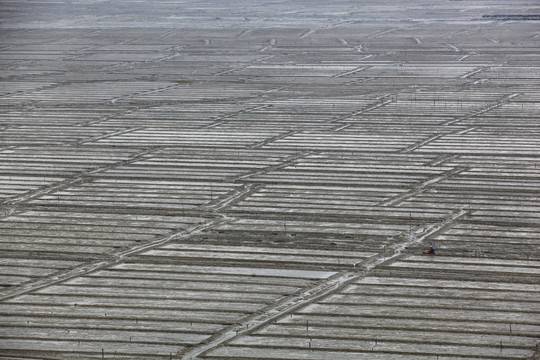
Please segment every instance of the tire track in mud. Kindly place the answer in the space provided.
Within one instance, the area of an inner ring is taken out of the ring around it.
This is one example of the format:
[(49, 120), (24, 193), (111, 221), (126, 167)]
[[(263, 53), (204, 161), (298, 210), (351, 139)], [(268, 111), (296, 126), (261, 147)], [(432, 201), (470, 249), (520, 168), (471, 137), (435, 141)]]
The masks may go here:
[(452, 213), (440, 222), (417, 228), (415, 231), (403, 233), (401, 237), (403, 241), (387, 247), (384, 251), (365, 260), (355, 265), (355, 271), (344, 271), (303, 290), (298, 294), (294, 294), (275, 304), (226, 328), (205, 341), (191, 348), (185, 350), (177, 354), (182, 360), (194, 360), (205, 353), (223, 345), (236, 338), (250, 333), (300, 308), (308, 305), (334, 293), (351, 283), (367, 276), (376, 267), (395, 260), (403, 254), (406, 249), (410, 246), (419, 244), (429, 237), (434, 235), (447, 228), (468, 214), (467, 210), (461, 209)]

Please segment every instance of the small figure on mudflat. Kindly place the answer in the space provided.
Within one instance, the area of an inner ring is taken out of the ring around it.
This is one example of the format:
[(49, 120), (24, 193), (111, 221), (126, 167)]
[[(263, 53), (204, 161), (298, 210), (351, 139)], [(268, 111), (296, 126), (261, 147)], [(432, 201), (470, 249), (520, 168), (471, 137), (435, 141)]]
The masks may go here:
[(435, 249), (432, 244), (429, 249), (425, 250), (424, 251), (425, 255), (426, 254), (434, 255), (435, 253)]

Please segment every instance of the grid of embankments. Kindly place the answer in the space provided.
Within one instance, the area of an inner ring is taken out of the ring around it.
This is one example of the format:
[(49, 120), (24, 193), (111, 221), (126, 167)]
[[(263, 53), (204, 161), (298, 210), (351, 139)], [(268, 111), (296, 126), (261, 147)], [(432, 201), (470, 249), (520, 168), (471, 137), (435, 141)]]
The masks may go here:
[[(227, 9), (218, 1), (146, 2), (18, 2), (0, 0), (0, 347), (0, 359), (368, 359), (537, 359), (540, 336), (540, 127), (538, 30), (534, 16), (515, 20), (498, 16), (520, 6), (530, 14), (537, 10), (528, 1), (497, 2), (488, 15), (482, 1), (433, 1), (429, 8), (413, 0), (405, 9), (393, 1), (333, 1), (331, 5), (254, 1), (251, 6), (231, 1)], [(436, 254), (423, 254), (433, 244)]]

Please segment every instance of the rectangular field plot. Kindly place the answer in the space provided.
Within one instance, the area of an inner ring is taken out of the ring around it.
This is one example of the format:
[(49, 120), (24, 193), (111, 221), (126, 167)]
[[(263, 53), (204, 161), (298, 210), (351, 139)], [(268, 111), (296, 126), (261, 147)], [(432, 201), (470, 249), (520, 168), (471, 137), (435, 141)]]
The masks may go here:
[[(64, 126), (89, 125), (94, 123), (98, 123), (114, 115), (123, 113), (125, 111), (116, 109), (112, 105), (99, 105), (90, 107), (70, 106), (62, 103), (62, 106), (41, 107), (38, 109), (32, 108), (24, 109), (24, 111), (18, 110), (11, 110), (5, 112), (0, 120), (0, 124), (11, 127), (24, 126)], [(115, 127), (118, 128), (124, 128), (125, 124)]]
[[(91, 182), (61, 190), (42, 196), (29, 202), (31, 205), (50, 206), (57, 208), (69, 207), (84, 210), (100, 210), (107, 209), (114, 211), (133, 209), (143, 213), (160, 212), (173, 212), (178, 214), (190, 209), (218, 200), (234, 190), (240, 185), (230, 183), (201, 181), (191, 182), (176, 179), (162, 180), (157, 180), (155, 173), (151, 176), (138, 175), (139, 179), (134, 178), (135, 174), (124, 171), (126, 178), (118, 177), (113, 178), (117, 172), (112, 172), (107, 178), (97, 179)], [(191, 177), (195, 177), (192, 172)], [(199, 175), (202, 179), (204, 175)]]
[[(531, 356), (537, 338), (540, 334), (539, 282), (532, 283), (516, 280), (515, 284), (497, 281), (499, 271), (521, 270), (523, 262), (507, 260), (412, 256), (380, 270), (378, 274), (359, 279), (339, 291), (259, 329), (248, 335), (238, 337), (219, 348), (205, 354), (204, 359), (232, 359), (240, 357), (247, 359), (327, 358), (352, 359), (426, 359), (439, 357), (443, 359), (521, 359)], [(445, 280), (430, 276), (435, 268), (452, 270)], [(532, 262), (527, 265), (538, 273), (538, 262)], [(404, 271), (407, 266), (422, 270), (415, 273)]]
[[(293, 156), (295, 152), (287, 151), (269, 151), (234, 149), (220, 149), (216, 150), (207, 148), (178, 150), (173, 148), (163, 150), (158, 153), (150, 154), (139, 160), (123, 165), (99, 173), (99, 177), (113, 181), (117, 179), (123, 181), (148, 180), (179, 182), (191, 180), (198, 182), (206, 182), (215, 181), (218, 188), (223, 181), (223, 186), (238, 187), (241, 183), (230, 184), (229, 182), (241, 177), (264, 171), (269, 168), (279, 166)], [(208, 189), (212, 193), (212, 187)]]
[(180, 98), (184, 101), (206, 101), (209, 99), (216, 101), (222, 101), (226, 99), (235, 102), (244, 99), (253, 99), (264, 92), (273, 88), (271, 85), (262, 86), (258, 85), (241, 85), (217, 83), (201, 83), (185, 84), (180, 81), (180, 84), (164, 89), (132, 95), (129, 100), (132, 101), (173, 101)]
[[(454, 253), (474, 254), (476, 256), (502, 256), (518, 258), (522, 258), (524, 253), (528, 257), (533, 256), (540, 251), (540, 244), (537, 242), (540, 235), (540, 229), (535, 226), (536, 222), (532, 221), (529, 223), (520, 223), (519, 218), (510, 218), (509, 214), (500, 214), (499, 219), (506, 219), (507, 224), (503, 225), (494, 221), (493, 217), (486, 217), (474, 216), (468, 221), (460, 222), (433, 238), (433, 243), (443, 251)], [(510, 223), (513, 220), (515, 224)]]
[(10, 201), (18, 197), (51, 185), (64, 180), (64, 177), (42, 176), (11, 175), (0, 175), (0, 201)]
[(304, 270), (313, 270), (328, 269), (343, 267), (351, 267), (376, 254), (375, 252), (363, 251), (317, 250), (306, 250), (301, 248), (288, 246), (275, 246), (271, 247), (240, 245), (219, 245), (211, 244), (205, 245), (173, 243), (144, 252), (139, 257), (145, 261), (151, 260), (156, 262), (204, 264), (208, 263), (239, 266), (243, 264), (250, 265), (255, 268), (295, 269)]
[[(533, 125), (529, 122), (523, 121), (528, 118), (540, 115), (540, 104), (526, 99), (526, 95), (532, 95), (527, 92), (513, 99), (512, 102), (507, 102), (481, 115), (486, 118), (483, 122), (477, 121), (473, 121), (476, 119), (468, 119), (467, 122), (473, 125), (498, 126), (502, 126), (511, 129), (515, 129), (516, 126), (529, 126)], [(536, 127), (532, 126), (532, 130)]]
[(173, 106), (169, 105), (157, 106), (126, 112), (107, 119), (99, 123), (100, 126), (122, 127), (128, 125), (135, 128), (148, 127), (154, 127), (176, 129), (199, 129), (203, 127), (207, 127), (225, 120), (238, 114), (251, 111), (261, 105), (243, 104), (236, 104), (190, 103), (182, 106)]
[(367, 71), (367, 75), (372, 75), (369, 73), (374, 72), (374, 76), (381, 77), (395, 78), (396, 77), (411, 77), (415, 78), (430, 77), (442, 79), (447, 78), (456, 78), (467, 74), (476, 69), (469, 64), (457, 64), (453, 65), (447, 64), (444, 66), (432, 66), (425, 64), (392, 64), (390, 65), (374, 65)]
[(234, 132), (211, 129), (207, 130), (186, 130), (182, 131), (156, 128), (146, 128), (133, 131), (128, 133), (112, 136), (96, 142), (97, 145), (130, 146), (137, 144), (141, 146), (189, 147), (194, 148), (245, 148), (282, 133), (277, 130), (261, 133), (253, 130), (249, 131), (240, 129)]
[(26, 94), (15, 94), (7, 98), (0, 98), (0, 105), (4, 105), (16, 103), (34, 102), (55, 103), (62, 99), (61, 103), (94, 103), (108, 101), (126, 96), (133, 95), (143, 92), (153, 91), (165, 88), (175, 84), (166, 82), (143, 82), (145, 81), (107, 82), (103, 81), (98, 84), (92, 83), (76, 83), (63, 85), (47, 89), (40, 90)]
[(298, 132), (282, 139), (278, 139), (264, 146), (265, 149), (300, 150), (313, 150), (332, 151), (351, 152), (355, 151), (370, 152), (394, 152), (412, 145), (424, 138), (419, 134), (415, 135), (394, 133), (393, 135), (373, 135), (362, 133), (352, 133), (354, 132), (332, 134), (320, 132)]
[(536, 137), (529, 136), (522, 130), (519, 131), (493, 128), (481, 129), (473, 128), (472, 131), (459, 135), (445, 135), (427, 144), (416, 150), (418, 152), (455, 154), (472, 155), (478, 155), (483, 154), (488, 156), (494, 154), (503, 155), (538, 156), (540, 153), (540, 140)]
[(3, 137), (0, 141), (0, 146), (44, 146), (67, 145), (90, 139), (103, 137), (107, 135), (125, 131), (125, 128), (115, 128), (94, 126), (92, 127), (56, 126), (52, 125), (48, 126), (22, 125), (24, 126), (9, 127), (3, 131)]
[(21, 176), (58, 176), (69, 177), (86, 171), (99, 169), (108, 165), (123, 161), (128, 159), (138, 152), (131, 149), (121, 151), (88, 147), (51, 146), (47, 147), (31, 146), (33, 147), (21, 147), (6, 149), (0, 151), (0, 170), (4, 175)]
[[(0, 98), (12, 95), (12, 94), (32, 92), (33, 91), (55, 85), (55, 83), (33, 82), (9, 82), (3, 81), (0, 85)], [(1, 62), (5, 59), (0, 59)]]
[[(237, 202), (231, 207), (229, 211), (252, 211), (277, 213), (281, 212), (295, 214), (322, 214), (333, 215), (355, 213), (376, 205), (380, 202), (396, 196), (406, 191), (400, 188), (392, 189), (361, 187), (354, 187), (309, 184), (296, 185), (291, 178), (291, 184), (267, 184), (247, 198)], [(256, 178), (260, 181), (270, 178), (272, 174)], [(320, 182), (330, 183), (330, 179), (326, 178)], [(296, 174), (295, 179), (298, 179), (298, 174)], [(279, 173), (283, 176), (287, 173)], [(276, 182), (279, 180), (276, 175)]]
[(96, 272), (89, 276), (77, 278), (59, 285), (54, 285), (30, 295), (21, 296), (0, 305), (1, 342), (0, 347), (3, 354), (19, 355), (40, 354), (91, 357), (101, 356), (102, 348), (106, 355), (151, 357), (168, 355), (205, 340), (221, 329), (303, 287), (335, 274), (331, 272), (315, 271), (296, 271), (260, 268), (205, 266), (165, 265), (158, 262), (150, 263), (131, 262)]
[(476, 102), (471, 100), (465, 101), (458, 99), (448, 99), (444, 94), (442, 98), (429, 99), (429, 96), (425, 97), (422, 93), (415, 95), (406, 94), (404, 99), (399, 98), (391, 103), (373, 110), (369, 111), (369, 115), (378, 116), (390, 116), (398, 118), (406, 117), (430, 118), (434, 119), (447, 117), (452, 118), (466, 115), (482, 107), (484, 103), (480, 101)]
[(12, 267), (2, 277), (2, 286), (11, 286), (26, 282), (32, 279), (49, 275), (57, 269), (63, 269), (87, 261), (100, 259), (103, 254), (127, 248), (164, 237), (170, 233), (200, 222), (203, 219), (188, 217), (134, 215), (100, 212), (68, 212), (49, 210), (45, 211), (29, 211), (0, 219), (0, 242), (3, 249), (0, 260), (6, 264), (20, 264)]
[(40, 278), (52, 275), (52, 274), (75, 267), (82, 264), (82, 260), (78, 261), (47, 259), (40, 258), (36, 259), (28, 258), (21, 258), (17, 255), (10, 257), (9, 252), (5, 252), (0, 258), (0, 290), (6, 289)]
[[(328, 186), (329, 191), (332, 192), (332, 186), (336, 186), (353, 191), (361, 191), (365, 187), (367, 193), (376, 189), (380, 189), (380, 194), (385, 197), (401, 192), (427, 180), (453, 169), (445, 166), (427, 166), (429, 162), (429, 157), (420, 157), (413, 155), (404, 155), (380, 153), (371, 156), (357, 151), (359, 146), (354, 146), (349, 153), (345, 151), (341, 154), (335, 153), (320, 153), (312, 155), (308, 151), (307, 155), (275, 170), (271, 169), (262, 174), (250, 177), (251, 181), (269, 184), (299, 184), (317, 186), (321, 188)], [(313, 138), (314, 143), (317, 138)]]

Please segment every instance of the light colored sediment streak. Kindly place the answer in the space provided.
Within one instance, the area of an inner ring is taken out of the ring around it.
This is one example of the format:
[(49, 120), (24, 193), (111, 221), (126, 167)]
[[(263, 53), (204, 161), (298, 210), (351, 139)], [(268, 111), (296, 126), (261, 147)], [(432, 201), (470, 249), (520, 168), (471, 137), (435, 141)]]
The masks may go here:
[(358, 68), (348, 71), (339, 74), (335, 76), (337, 78), (346, 76), (354, 74), (358, 72), (360, 72), (364, 70), (368, 69), (368, 67), (358, 67)]
[(462, 49), (451, 44), (447, 43), (446, 45), (456, 52), (460, 52)]
[(331, 131), (338, 132), (344, 130), (351, 126), (353, 124), (338, 124), (338, 126)]
[(242, 31), (238, 34), (236, 38), (240, 38), (239, 39), (244, 37), (249, 34), (249, 33), (253, 31), (253, 28), (248, 28), (250, 29), (246, 29)]
[(303, 39), (316, 32), (318, 30), (316, 29), (310, 29), (306, 31), (299, 36), (299, 39)]
[[(460, 78), (465, 79), (470, 77), (476, 74), (480, 73), (489, 69), (488, 67), (481, 67), (483, 68), (476, 69), (465, 74), (460, 77)], [(467, 57), (471, 55), (469, 54), (470, 55), (466, 55), (458, 60), (459, 61), (463, 60)]]

